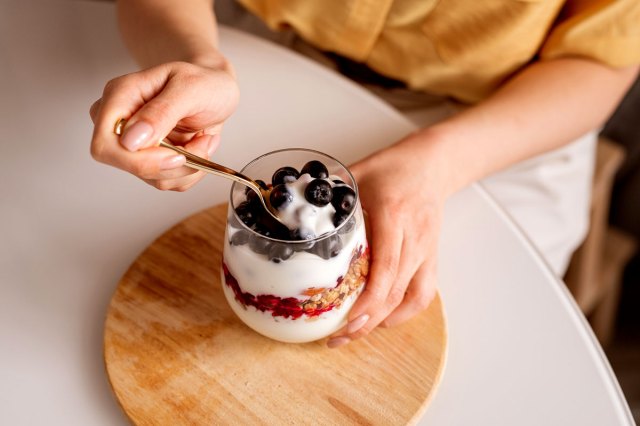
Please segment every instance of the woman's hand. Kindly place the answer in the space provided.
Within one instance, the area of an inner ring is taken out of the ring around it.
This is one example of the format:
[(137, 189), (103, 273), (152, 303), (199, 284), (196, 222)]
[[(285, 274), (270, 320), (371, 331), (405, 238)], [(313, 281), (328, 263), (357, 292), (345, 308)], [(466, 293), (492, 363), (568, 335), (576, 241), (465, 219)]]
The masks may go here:
[[(191, 187), (204, 176), (204, 172), (199, 172), (185, 166), (185, 157), (168, 149), (158, 147), (158, 142), (165, 137), (175, 144), (180, 145), (193, 154), (209, 158), (218, 146), (220, 133), (223, 123), (234, 111), (238, 102), (239, 92), (233, 72), (228, 64), (217, 68), (204, 67), (184, 62), (171, 62), (113, 79), (106, 84), (102, 97), (91, 106), (90, 114), (95, 126), (91, 144), (91, 153), (94, 159), (132, 173), (157, 189), (183, 191)], [(121, 118), (125, 117), (128, 121), (121, 138), (114, 134), (114, 124)]]
[(370, 274), (366, 288), (350, 312), (348, 325), (329, 340), (328, 347), (337, 347), (368, 334), (378, 325), (393, 326), (402, 323), (428, 307), (435, 294), (437, 277), (437, 252), (442, 210), (448, 189), (447, 184), (448, 170), (438, 154), (438, 146), (423, 132), (410, 135), (396, 144), (364, 159), (350, 168), (358, 184), (361, 203), (369, 218), (371, 261)]
[[(577, 58), (559, 58), (553, 60), (534, 62), (520, 71), (489, 98), (451, 117), (407, 137), (398, 143), (363, 160), (351, 167), (359, 186), (362, 206), (369, 213), (371, 237), (371, 264), (369, 280), (363, 293), (350, 312), (348, 325), (328, 342), (329, 347), (336, 347), (367, 334), (379, 324), (392, 326), (406, 320), (426, 307), (434, 294), (436, 281), (437, 245), (443, 203), (449, 195), (471, 183), (523, 160), (563, 145), (603, 123), (613, 110), (638, 75), (639, 66), (616, 69), (589, 60)], [(574, 111), (573, 118), (569, 120), (557, 111)]]

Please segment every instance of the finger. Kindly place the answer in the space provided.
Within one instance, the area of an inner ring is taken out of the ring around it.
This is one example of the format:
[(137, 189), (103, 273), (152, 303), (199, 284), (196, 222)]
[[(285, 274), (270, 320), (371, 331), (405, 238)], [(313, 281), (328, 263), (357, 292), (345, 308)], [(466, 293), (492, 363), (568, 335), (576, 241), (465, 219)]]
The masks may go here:
[(221, 133), (224, 123), (220, 123), (195, 131), (191, 132), (183, 129), (175, 128), (171, 131), (167, 137), (173, 144), (179, 146), (183, 146), (188, 143), (192, 141), (194, 138), (205, 135), (218, 135)]
[(379, 311), (374, 322), (378, 325), (403, 302), (408, 287), (412, 278), (420, 266), (422, 259), (414, 254), (418, 249), (416, 245), (412, 243), (408, 237), (404, 234), (402, 248), (400, 252), (400, 263), (396, 274), (384, 305)]
[(120, 147), (119, 149), (125, 152), (111, 154), (105, 153), (104, 163), (117, 167), (143, 179), (151, 180), (158, 179), (170, 179), (187, 175), (193, 173), (192, 169), (185, 168), (186, 160), (185, 156), (166, 148), (157, 147), (149, 148), (139, 152), (133, 153), (128, 152)]
[(149, 184), (160, 190), (165, 191), (169, 191), (182, 192), (186, 191), (197, 184), (206, 174), (202, 172), (198, 172), (188, 177), (177, 179), (151, 180), (144, 180)]
[(220, 145), (220, 141), (221, 139), (219, 134), (213, 134), (210, 139), (209, 144), (207, 148), (207, 157), (205, 158), (211, 158)]
[(188, 190), (192, 187), (196, 185), (205, 175), (204, 174), (190, 183), (189, 184), (177, 187), (174, 189), (173, 190), (177, 192), (184, 192)]
[[(437, 276), (436, 272), (437, 262), (437, 235), (439, 227), (439, 209), (434, 209), (428, 216), (428, 220), (418, 227), (424, 231), (418, 234), (410, 230), (405, 235), (404, 241), (409, 243), (403, 249), (402, 256), (403, 260), (410, 257), (414, 259), (413, 269), (401, 269), (401, 274), (406, 282), (402, 290), (402, 301), (389, 312), (381, 325), (386, 326), (395, 325), (407, 320), (418, 313), (430, 303), (435, 287)], [(419, 257), (412, 257), (411, 253), (420, 253)], [(395, 293), (393, 288), (390, 293)], [(409, 272), (408, 276), (403, 274)]]
[(96, 100), (91, 106), (89, 111), (92, 122), (95, 124), (98, 111), (99, 111), (101, 103), (101, 99)]
[(402, 303), (384, 320), (382, 325), (386, 327), (390, 327), (398, 325), (408, 320), (420, 312), (426, 309), (434, 298), (436, 290), (436, 272), (435, 263), (432, 259), (423, 263), (411, 280)]
[[(157, 91), (154, 96), (146, 101), (134, 114), (130, 116), (123, 132), (122, 144), (132, 152), (154, 144), (171, 133), (182, 119), (198, 114), (202, 94), (195, 92), (191, 80), (187, 78), (173, 78), (169, 77), (161, 91)], [(215, 123), (209, 123), (206, 127)], [(185, 133), (181, 129), (180, 133)], [(176, 136), (176, 132), (172, 133)]]
[(353, 320), (347, 325), (347, 331), (350, 339), (354, 340), (363, 337), (368, 334), (379, 325), (403, 302), (407, 288), (411, 279), (420, 265), (419, 260), (410, 252), (415, 251), (415, 246), (411, 244), (406, 236), (403, 239), (402, 248), (400, 251), (400, 262), (395, 275), (391, 281), (392, 283), (386, 298), (383, 303), (377, 305), (369, 310), (368, 319), (364, 321), (363, 316), (355, 316)]
[[(159, 179), (145, 179), (146, 182), (160, 190), (185, 191), (193, 186), (205, 176), (204, 172), (185, 166), (179, 169), (188, 173), (178, 177), (166, 177)], [(196, 155), (203, 157), (207, 157), (210, 150), (216, 146), (218, 138), (211, 135), (204, 135), (193, 139), (193, 141), (184, 146), (186, 150)], [(146, 152), (147, 149), (139, 152)], [(179, 170), (174, 171), (178, 172)]]
[(186, 159), (183, 155), (166, 148), (157, 147), (149, 148), (139, 152), (129, 152), (120, 145), (117, 140), (118, 136), (114, 134), (109, 135), (104, 138), (98, 138), (95, 134), (94, 128), (94, 137), (91, 147), (91, 154), (95, 160), (121, 169), (143, 179), (148, 179), (169, 178), (181, 176), (192, 173), (190, 170), (183, 170), (176, 172), (171, 172), (172, 170), (180, 168), (186, 163)]
[(91, 153), (96, 160), (119, 167), (116, 163), (106, 161), (106, 156), (113, 156), (117, 151), (115, 147), (123, 148), (119, 141), (119, 137), (114, 134), (114, 126), (120, 118), (131, 116), (145, 103), (146, 99), (152, 98), (155, 92), (161, 90), (166, 81), (166, 77), (162, 74), (167, 72), (160, 67), (156, 67), (141, 73), (129, 74), (109, 81), (105, 86), (102, 97), (92, 109), (95, 114), (93, 118), (95, 124), (92, 138)]
[(158, 189), (164, 191), (176, 191), (181, 192), (186, 190), (190, 188), (198, 182), (205, 176), (204, 172), (197, 171), (187, 176), (175, 179), (143, 179), (144, 181)]
[(403, 237), (402, 232), (386, 211), (378, 212), (370, 215), (371, 235), (371, 267), (367, 285), (350, 312), (349, 317), (348, 333), (357, 338), (370, 332), (387, 315), (384, 307), (396, 277), (400, 263), (400, 255)]
[[(156, 175), (146, 175), (145, 178), (151, 180), (171, 180), (173, 183), (169, 189), (173, 189), (177, 187), (193, 181), (194, 175), (204, 176), (204, 173), (185, 164), (181, 167), (170, 169), (158, 169)], [(208, 158), (208, 153), (212, 145), (216, 145), (216, 140), (220, 138), (209, 135), (203, 135), (195, 138), (183, 147), (187, 151), (201, 157)], [(155, 148), (148, 148), (137, 153), (143, 153)], [(172, 152), (174, 152), (166, 148), (158, 148)], [(181, 180), (179, 179), (189, 177), (189, 179)], [(164, 188), (168, 185), (160, 184)]]

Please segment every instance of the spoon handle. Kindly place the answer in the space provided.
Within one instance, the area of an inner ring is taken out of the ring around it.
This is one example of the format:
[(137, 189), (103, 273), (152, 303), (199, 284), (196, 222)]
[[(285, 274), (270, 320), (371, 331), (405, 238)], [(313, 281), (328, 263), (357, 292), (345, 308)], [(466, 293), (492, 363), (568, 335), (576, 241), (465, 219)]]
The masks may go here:
[(200, 170), (235, 181), (241, 184), (252, 187), (256, 186), (248, 177), (234, 170), (206, 159), (202, 157), (195, 155), (180, 147), (176, 146), (165, 140), (160, 140), (159, 146), (170, 149), (185, 156), (187, 166), (195, 169)]
[[(164, 139), (159, 142), (159, 146), (170, 149), (185, 156), (187, 166), (195, 169), (204, 171), (218, 176), (226, 178), (250, 187), (259, 193), (261, 188), (246, 176), (234, 170), (201, 157), (193, 154), (182, 148), (174, 145), (165, 139)], [(126, 119), (120, 119), (116, 124), (114, 130), (114, 134), (121, 135), (126, 123)]]

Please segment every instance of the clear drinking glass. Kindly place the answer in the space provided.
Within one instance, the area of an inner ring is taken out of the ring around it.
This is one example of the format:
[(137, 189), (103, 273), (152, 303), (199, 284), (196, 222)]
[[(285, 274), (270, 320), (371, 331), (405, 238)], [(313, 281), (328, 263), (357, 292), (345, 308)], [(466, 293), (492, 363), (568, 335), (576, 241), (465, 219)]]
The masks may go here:
[(283, 166), (290, 166), (300, 170), (309, 160), (318, 160), (328, 168), (330, 180), (338, 179), (349, 185), (355, 192), (355, 206), (348, 217), (333, 231), (309, 240), (294, 241), (267, 237), (253, 230), (241, 221), (235, 208), (246, 199), (245, 186), (234, 183), (231, 189), (221, 271), (223, 291), (231, 308), (244, 323), (259, 333), (276, 340), (287, 342), (308, 342), (328, 336), (346, 324), (348, 312), (365, 286), (369, 267), (369, 253), (362, 211), (354, 178), (345, 166), (330, 156), (309, 149), (286, 149), (268, 153), (254, 160), (242, 169), (243, 174), (270, 184), (274, 171)]

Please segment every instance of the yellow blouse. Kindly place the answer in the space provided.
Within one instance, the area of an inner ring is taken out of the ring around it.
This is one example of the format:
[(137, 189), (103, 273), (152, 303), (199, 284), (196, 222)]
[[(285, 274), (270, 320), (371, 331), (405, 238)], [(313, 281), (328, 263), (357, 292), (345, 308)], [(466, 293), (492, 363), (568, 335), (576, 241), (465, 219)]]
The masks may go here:
[(640, 63), (640, 0), (238, 0), (275, 30), (291, 28), (308, 42), (323, 50), (333, 52), (366, 64), (381, 74), (403, 81), (412, 89), (453, 97), (465, 102), (476, 102), (487, 96), (515, 71), (536, 58), (544, 60), (561, 57), (584, 57), (615, 67), (622, 67)]

